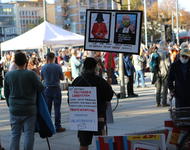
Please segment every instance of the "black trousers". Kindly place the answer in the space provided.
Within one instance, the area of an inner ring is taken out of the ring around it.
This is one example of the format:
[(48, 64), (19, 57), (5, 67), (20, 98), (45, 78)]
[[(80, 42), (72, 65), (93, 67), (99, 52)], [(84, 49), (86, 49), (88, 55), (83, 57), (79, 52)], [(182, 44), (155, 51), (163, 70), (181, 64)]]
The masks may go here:
[(128, 96), (131, 95), (135, 94), (134, 93), (133, 85), (134, 81), (134, 79), (133, 75), (126, 77), (128, 78), (127, 83), (127, 90)]

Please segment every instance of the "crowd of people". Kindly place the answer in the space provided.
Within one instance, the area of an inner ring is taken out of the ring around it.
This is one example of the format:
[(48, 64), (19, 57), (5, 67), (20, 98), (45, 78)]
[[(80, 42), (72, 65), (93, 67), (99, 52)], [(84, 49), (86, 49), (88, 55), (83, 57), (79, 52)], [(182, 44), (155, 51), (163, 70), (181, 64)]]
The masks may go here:
[[(0, 99), (6, 99), (10, 112), (10, 120), (12, 133), (11, 144), (11, 150), (15, 150), (18, 149), (22, 129), (24, 126), (25, 134), (25, 143), (24, 145), (27, 150), (33, 149), (34, 137), (34, 126), (36, 110), (36, 100), (37, 92), (43, 91), (45, 95), (47, 104), (50, 113), (51, 115), (52, 105), (54, 105), (55, 119), (55, 128), (57, 132), (63, 132), (66, 130), (61, 125), (61, 104), (62, 98), (60, 84), (60, 80), (65, 80), (75, 86), (97, 86), (98, 116), (98, 124), (100, 127), (98, 132), (89, 132), (91, 131), (78, 132), (78, 136), (80, 143), (80, 150), (87, 150), (89, 145), (91, 144), (92, 136), (98, 134), (102, 135), (106, 117), (105, 118), (106, 103), (110, 101), (113, 95), (112, 84), (118, 84), (119, 69), (118, 62), (118, 54), (113, 52), (85, 51), (81, 48), (68, 48), (58, 50), (56, 53), (52, 52), (47, 53), (43, 58), (39, 57), (38, 53), (34, 52), (31, 53), (18, 51), (5, 53), (0, 62), (1, 73), (0, 76)], [(155, 84), (156, 90), (155, 102), (157, 107), (164, 107), (169, 106), (167, 96), (168, 98), (168, 88), (171, 96), (175, 96), (176, 100), (176, 107), (190, 106), (188, 90), (190, 87), (190, 79), (188, 78), (190, 74), (190, 52), (188, 43), (182, 43), (180, 47), (173, 43), (168, 43), (164, 41), (160, 41), (158, 44), (154, 44), (147, 48), (142, 44), (138, 55), (124, 54), (123, 60), (124, 66), (124, 73), (127, 79), (127, 91), (128, 97), (135, 97), (139, 96), (134, 91), (134, 87), (139, 88), (146, 88), (145, 75), (146, 72), (152, 72), (152, 84)], [(4, 88), (4, 96), (2, 93), (2, 88)], [(153, 66), (153, 60), (155, 64)]]

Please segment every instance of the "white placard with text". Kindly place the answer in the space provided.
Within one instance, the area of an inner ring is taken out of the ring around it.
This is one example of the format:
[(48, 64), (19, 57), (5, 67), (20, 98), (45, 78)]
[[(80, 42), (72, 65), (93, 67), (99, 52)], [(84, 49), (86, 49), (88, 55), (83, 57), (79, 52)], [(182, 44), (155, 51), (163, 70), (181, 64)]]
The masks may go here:
[(91, 131), (96, 131), (98, 130), (97, 111), (97, 96), (96, 87), (69, 87), (69, 102), (70, 114), (69, 118), (70, 128), (72, 130)]

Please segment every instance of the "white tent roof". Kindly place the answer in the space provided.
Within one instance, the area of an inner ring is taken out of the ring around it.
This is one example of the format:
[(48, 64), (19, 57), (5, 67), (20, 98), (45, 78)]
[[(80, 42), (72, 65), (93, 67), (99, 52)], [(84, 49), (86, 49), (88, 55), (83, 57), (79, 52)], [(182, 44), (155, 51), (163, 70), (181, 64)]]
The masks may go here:
[(32, 29), (26, 32), (19, 36), (9, 40), (1, 43), (1, 50), (4, 51), (12, 50), (35, 49), (46, 47), (52, 47), (71, 46), (80, 46), (84, 44), (84, 36), (67, 31), (55, 25), (51, 24), (46, 21), (44, 21), (44, 22)]

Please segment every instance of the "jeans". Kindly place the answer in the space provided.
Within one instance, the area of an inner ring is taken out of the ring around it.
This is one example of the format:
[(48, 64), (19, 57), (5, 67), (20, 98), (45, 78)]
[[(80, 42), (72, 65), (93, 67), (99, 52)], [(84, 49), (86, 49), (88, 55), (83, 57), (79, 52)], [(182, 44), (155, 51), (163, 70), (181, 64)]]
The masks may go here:
[(54, 107), (55, 119), (55, 128), (58, 129), (61, 127), (61, 91), (60, 87), (46, 87), (45, 92), (44, 92), (46, 97), (46, 101), (48, 108), (50, 114), (51, 114), (52, 106), (53, 102), (54, 103)]
[(24, 150), (33, 150), (34, 140), (35, 125), (36, 121), (36, 115), (26, 116), (17, 116), (10, 114), (10, 118), (11, 130), (12, 134), (11, 137), (10, 150), (19, 150), (20, 140), (21, 135), (24, 127)]
[(143, 70), (137, 70), (136, 73), (135, 86), (139, 86), (139, 80), (140, 78), (141, 82), (142, 87), (145, 87), (145, 82)]

